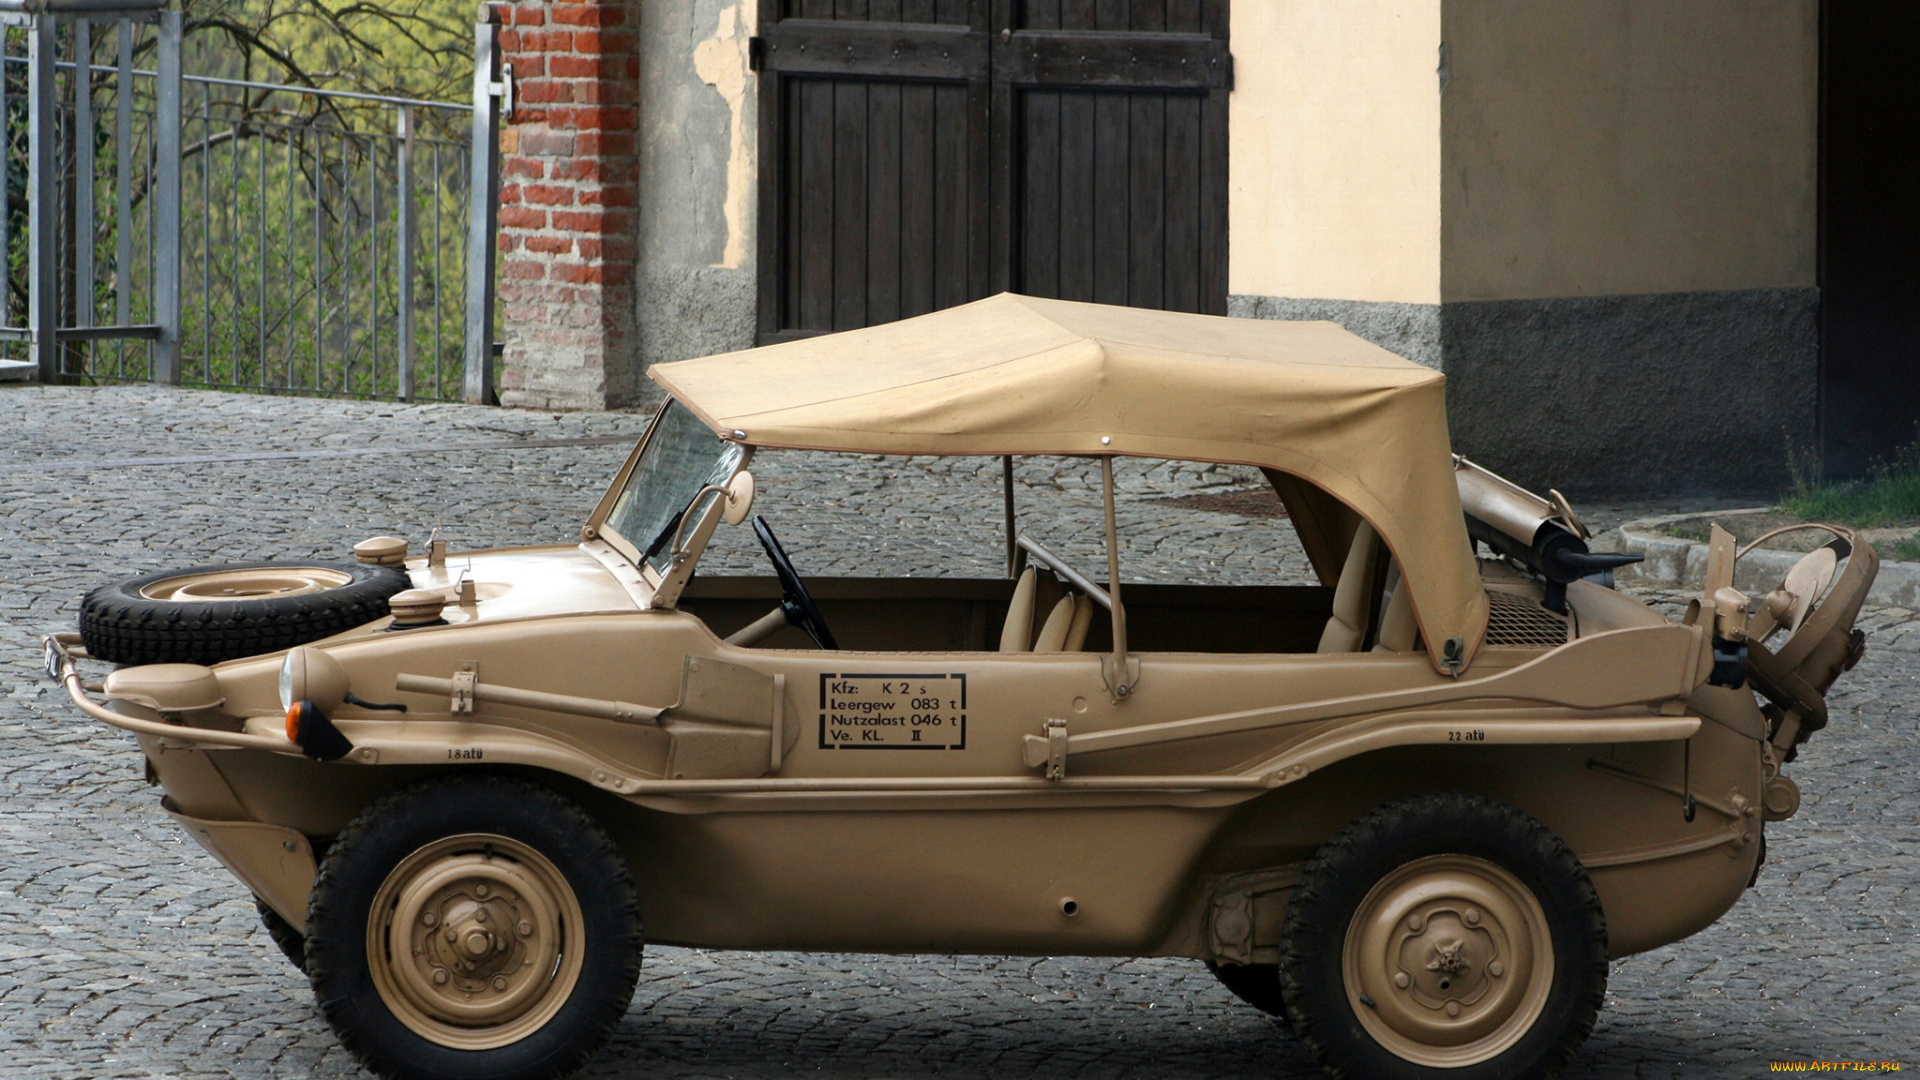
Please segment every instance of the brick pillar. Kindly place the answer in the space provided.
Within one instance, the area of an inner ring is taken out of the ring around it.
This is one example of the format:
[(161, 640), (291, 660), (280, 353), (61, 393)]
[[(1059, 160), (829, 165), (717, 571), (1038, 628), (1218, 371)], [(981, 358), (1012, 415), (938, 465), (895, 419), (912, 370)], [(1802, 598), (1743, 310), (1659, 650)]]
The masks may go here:
[(503, 128), (499, 242), (504, 258), (498, 286), (504, 309), (504, 364), (500, 396), (503, 404), (562, 409), (621, 407), (637, 399), (641, 368), (635, 297), (638, 92), (638, 0), (556, 0), (495, 5), (502, 12), (501, 57), (514, 66), (516, 112)]

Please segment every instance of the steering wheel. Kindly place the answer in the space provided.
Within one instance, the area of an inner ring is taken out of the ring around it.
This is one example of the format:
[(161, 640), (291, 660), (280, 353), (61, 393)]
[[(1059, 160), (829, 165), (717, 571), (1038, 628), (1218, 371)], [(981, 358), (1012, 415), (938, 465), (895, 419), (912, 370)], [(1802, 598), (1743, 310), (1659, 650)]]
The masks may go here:
[(755, 515), (752, 520), (753, 530), (773, 566), (782, 588), (781, 607), (788, 624), (805, 631), (820, 649), (837, 650), (837, 645), (819, 610), (793, 566), (791, 561), (763, 516)]

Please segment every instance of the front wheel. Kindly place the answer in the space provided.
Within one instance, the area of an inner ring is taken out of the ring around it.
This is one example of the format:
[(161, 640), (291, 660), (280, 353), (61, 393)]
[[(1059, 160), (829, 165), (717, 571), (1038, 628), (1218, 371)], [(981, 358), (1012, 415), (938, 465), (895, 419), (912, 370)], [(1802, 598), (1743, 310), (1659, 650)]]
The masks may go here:
[(1593, 1026), (1606, 987), (1607, 933), (1597, 893), (1571, 850), (1542, 823), (1512, 806), (1477, 796), (1447, 793), (1422, 796), (1381, 807), (1351, 824), (1317, 852), (1288, 908), (1281, 972), (1284, 997), (1298, 1033), (1323, 1066), (1335, 1076), (1381, 1080), (1545, 1080), (1567, 1064)]
[(642, 946), (638, 904), (627, 866), (607, 833), (575, 803), (539, 785), (498, 776), (462, 776), (433, 781), (384, 797), (358, 816), (326, 854), (309, 909), (306, 961), (322, 1010), (343, 1043), (370, 1071), (395, 1080), (547, 1080), (576, 1069), (604, 1042), (625, 1012), (637, 981)]

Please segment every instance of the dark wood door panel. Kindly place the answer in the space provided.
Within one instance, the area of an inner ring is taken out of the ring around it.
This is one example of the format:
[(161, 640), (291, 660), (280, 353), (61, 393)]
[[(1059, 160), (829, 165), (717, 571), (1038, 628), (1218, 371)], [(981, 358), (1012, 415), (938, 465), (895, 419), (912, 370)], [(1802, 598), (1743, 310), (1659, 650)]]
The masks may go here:
[(1205, 163), (1202, 154), (1205, 95), (1150, 92), (1070, 91), (1039, 89), (1020, 93), (1017, 142), (1023, 151), (1016, 188), (1019, 265), (1010, 285), (1017, 291), (1039, 296), (1175, 310), (1203, 311), (1201, 267), (1211, 254), (1200, 208)]
[(830, 19), (854, 22), (891, 22), (968, 24), (971, 12), (971, 0), (785, 0), (773, 6), (771, 14), (763, 9), (762, 28), (776, 19)]
[[(1211, 33), (1208, 16), (1214, 14), (1205, 0), (1022, 0), (1015, 0), (1011, 5), (1012, 22), (1002, 24), (1018, 29), (1150, 33)], [(1219, 36), (1224, 37), (1224, 23)]]
[(815, 333), (879, 324), (968, 301), (984, 293), (984, 276), (975, 242), (974, 205), (981, 201), (980, 176), (970, 130), (970, 91), (966, 84), (788, 77), (782, 106), (787, 179), (782, 195), (783, 311), (774, 332)]
[(953, 305), (1007, 287), (1037, 295), (1212, 312), (1225, 311), (1225, 106), (1232, 61), (1226, 46), (1226, 0), (762, 0), (761, 29), (751, 53), (761, 79), (761, 341), (877, 324)]

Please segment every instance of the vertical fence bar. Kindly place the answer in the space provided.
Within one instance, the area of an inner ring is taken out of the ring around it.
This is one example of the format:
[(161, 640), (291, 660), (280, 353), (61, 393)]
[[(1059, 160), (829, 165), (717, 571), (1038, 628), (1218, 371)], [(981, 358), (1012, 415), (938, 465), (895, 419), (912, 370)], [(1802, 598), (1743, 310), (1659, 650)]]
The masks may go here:
[(492, 349), (499, 159), (499, 109), (494, 87), (501, 75), (497, 45), (499, 13), (487, 5), (475, 27), (472, 144), (470, 168), (464, 363), (465, 401), (474, 404), (494, 404)]
[(368, 269), (369, 273), (368, 318), (369, 343), (368, 392), (371, 396), (378, 396), (378, 360), (379, 304), (380, 298), (379, 233), (380, 213), (378, 196), (380, 187), (378, 174), (380, 139), (376, 134), (367, 137), (368, 195)]
[(200, 283), (202, 288), (199, 310), (202, 341), (201, 373), (203, 381), (211, 381), (213, 352), (211, 343), (212, 313), (211, 278), (211, 222), (213, 211), (210, 189), (213, 151), (211, 108), (212, 87), (203, 83), (201, 87), (202, 107), (200, 111), (201, 135), (196, 161), (200, 189), (199, 228)]
[(11, 117), (7, 86), (8, 63), (7, 59), (8, 27), (0, 24), (0, 325), (12, 325), (11, 256), (10, 237), (11, 205), (11, 138), (6, 133), (11, 131)]
[(33, 356), (43, 383), (57, 383), (60, 374), (56, 330), (58, 322), (56, 140), (57, 101), (55, 91), (57, 20), (49, 12), (36, 13), (28, 30), (29, 56), (29, 156), (27, 178), (29, 205), (29, 324)]
[[(115, 196), (114, 317), (116, 326), (131, 325), (131, 300), (133, 269), (132, 238), (134, 227), (131, 193), (131, 175), (134, 150), (133, 133), (133, 21), (123, 16), (117, 26), (116, 120), (115, 135)], [(126, 341), (118, 343), (118, 375), (125, 376)]]
[(402, 401), (413, 400), (412, 374), (413, 358), (413, 312), (412, 223), (413, 199), (411, 179), (414, 131), (413, 107), (404, 105), (398, 110), (397, 181), (396, 227), (395, 251), (397, 278), (396, 301), (397, 306), (396, 391)]
[(322, 388), (322, 360), (324, 348), (324, 309), (323, 242), (324, 224), (321, 200), (323, 191), (324, 163), (323, 153), (324, 141), (317, 131), (313, 137), (313, 180), (312, 184), (314, 215), (313, 250), (314, 320), (314, 379), (312, 389), (318, 393)]
[(263, 389), (267, 384), (266, 368), (267, 254), (267, 140), (263, 132), (256, 137), (257, 230), (256, 285), (256, 343), (257, 385)]
[[(75, 19), (73, 34), (74, 122), (73, 133), (75, 238), (74, 242), (75, 274), (74, 314), (76, 327), (87, 328), (95, 325), (95, 284), (96, 278), (94, 245), (95, 225), (95, 128), (92, 95), (92, 45), (90, 20)], [(76, 342), (75, 347), (85, 357), (80, 371), (91, 371), (92, 350), (87, 342)]]
[(180, 275), (181, 189), (181, 61), (182, 13), (175, 10), (160, 13), (157, 46), (156, 101), (153, 138), (156, 149), (154, 164), (152, 245), (156, 255), (152, 284), (154, 321), (161, 327), (161, 335), (153, 350), (152, 381), (175, 384), (180, 381), (181, 321)]
[(298, 304), (294, 278), (294, 254), (296, 246), (294, 211), (296, 204), (295, 187), (295, 128), (290, 126), (286, 129), (285, 160), (287, 225), (285, 235), (286, 266), (288, 291), (285, 300), (286, 322), (286, 389), (293, 390), (295, 381), (295, 333)]
[(439, 140), (432, 141), (431, 174), (434, 178), (433, 195), (433, 265), (432, 288), (433, 318), (433, 398), (440, 399), (446, 395), (442, 374), (443, 347), (442, 338), (443, 306), (442, 302), (443, 288), (441, 218), (443, 198), (440, 186), (443, 182)]

